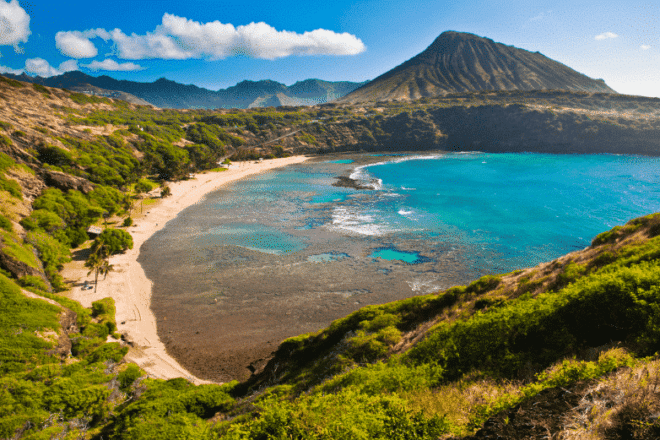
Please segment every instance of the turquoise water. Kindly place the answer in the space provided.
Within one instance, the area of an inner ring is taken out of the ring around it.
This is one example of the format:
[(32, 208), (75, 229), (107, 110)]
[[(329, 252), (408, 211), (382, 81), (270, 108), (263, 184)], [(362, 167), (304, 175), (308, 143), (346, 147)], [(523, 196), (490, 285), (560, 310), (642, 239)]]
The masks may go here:
[(382, 181), (381, 186), (374, 194), (370, 203), (339, 208), (340, 212), (363, 220), (344, 227), (359, 234), (386, 235), (416, 235), (435, 242), (470, 244), (480, 256), (480, 250), (487, 251), (503, 269), (534, 264), (586, 246), (596, 234), (635, 217), (660, 210), (660, 159), (632, 156), (596, 155), (492, 154), (472, 153), (422, 157), (386, 162), (358, 169), (353, 174), (353, 178)]
[(403, 252), (393, 249), (381, 249), (372, 253), (371, 256), (373, 258), (380, 258), (384, 260), (391, 261), (401, 261), (406, 263), (413, 264), (420, 260), (419, 254), (412, 252)]
[[(344, 285), (342, 293), (357, 284), (377, 297), (395, 289), (427, 291), (470, 281), (486, 273), (501, 273), (535, 265), (588, 246), (595, 235), (636, 217), (660, 211), (660, 159), (637, 156), (457, 153), (420, 156), (371, 157), (355, 155), (355, 163), (312, 162), (296, 165), (243, 180), (210, 195), (207, 199), (182, 213), (149, 241), (153, 254), (144, 251), (146, 261), (153, 261), (154, 278), (176, 270), (180, 277), (205, 265), (237, 285), (236, 289), (255, 288), (250, 274), (285, 265), (292, 273), (283, 281), (296, 287), (290, 292), (303, 292), (319, 275), (320, 266), (336, 267), (336, 273), (326, 271), (318, 285)], [(341, 174), (372, 184), (373, 190), (359, 190), (332, 185)], [(163, 257), (190, 247), (188, 261), (177, 260), (174, 265)], [(364, 166), (365, 160), (383, 160)]]
[[(464, 248), (466, 264), (472, 268), (489, 267), (493, 270), (506, 270), (533, 265), (588, 246), (595, 235), (632, 218), (660, 210), (660, 159), (637, 156), (462, 153), (431, 156), (403, 156), (351, 170), (349, 163), (337, 169), (337, 164), (317, 163), (283, 169), (240, 182), (211, 202), (215, 211), (223, 213), (222, 225), (207, 229), (213, 243), (220, 242), (276, 254), (291, 254), (306, 249), (318, 233), (329, 233), (359, 241), (367, 239), (383, 247), (395, 245), (400, 252), (424, 253), (423, 257), (436, 259), (435, 249), (449, 250), (456, 245)], [(372, 182), (377, 189), (372, 191), (333, 187), (331, 183), (341, 170), (348, 170), (352, 178)]]
[(354, 160), (350, 159), (341, 159), (337, 160), (329, 161), (326, 163), (337, 164), (349, 164), (354, 163)]
[[(369, 304), (379, 304), (468, 283), (485, 274), (501, 273), (532, 266), (588, 246), (595, 235), (638, 216), (660, 211), (660, 158), (602, 155), (489, 154), (473, 153), (412, 157), (355, 155), (355, 163), (308, 162), (259, 175), (231, 184), (184, 211), (142, 245), (139, 262), (153, 283), (152, 305), (161, 337), (173, 351), (194, 341), (203, 353), (212, 353), (263, 347), (263, 357), (277, 348), (278, 342), (288, 337), (321, 329), (331, 322)], [(363, 190), (333, 186), (339, 176), (350, 175), (375, 189)]]

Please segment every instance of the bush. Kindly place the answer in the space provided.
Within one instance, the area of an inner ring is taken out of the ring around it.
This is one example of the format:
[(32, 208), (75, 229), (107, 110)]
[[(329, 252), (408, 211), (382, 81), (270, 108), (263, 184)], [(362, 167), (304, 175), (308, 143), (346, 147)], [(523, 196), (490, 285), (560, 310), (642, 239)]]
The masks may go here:
[(26, 275), (19, 279), (19, 284), (23, 287), (29, 290), (34, 291), (47, 291), (50, 289), (46, 283), (41, 277), (32, 275)]
[(129, 227), (133, 225), (133, 221), (132, 217), (129, 217), (125, 218), (122, 224), (123, 227)]
[(133, 248), (133, 241), (131, 235), (126, 231), (119, 229), (108, 228), (103, 231), (94, 241), (91, 248), (92, 252), (96, 252), (102, 246), (106, 248), (108, 255), (112, 255), (125, 252), (127, 250)]
[(118, 380), (120, 385), (120, 389), (126, 391), (138, 378), (142, 377), (145, 373), (135, 364), (130, 363), (126, 368), (126, 369), (119, 373)]
[(9, 232), (13, 232), (13, 225), (11, 221), (2, 215), (0, 215), (0, 229), (4, 229), (4, 230)]

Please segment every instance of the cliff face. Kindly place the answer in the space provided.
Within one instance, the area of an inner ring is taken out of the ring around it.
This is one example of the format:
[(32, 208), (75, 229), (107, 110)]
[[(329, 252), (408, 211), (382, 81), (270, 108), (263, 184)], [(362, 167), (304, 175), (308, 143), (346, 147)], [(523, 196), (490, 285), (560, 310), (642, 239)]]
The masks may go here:
[(552, 89), (595, 92), (616, 93), (601, 80), (594, 80), (537, 52), (532, 52), (499, 43), (472, 34), (453, 32), (444, 32), (423, 52), (339, 100), (341, 102), (353, 103), (383, 100), (411, 100), (427, 97), (441, 96), (450, 93), (489, 90), (535, 90)]

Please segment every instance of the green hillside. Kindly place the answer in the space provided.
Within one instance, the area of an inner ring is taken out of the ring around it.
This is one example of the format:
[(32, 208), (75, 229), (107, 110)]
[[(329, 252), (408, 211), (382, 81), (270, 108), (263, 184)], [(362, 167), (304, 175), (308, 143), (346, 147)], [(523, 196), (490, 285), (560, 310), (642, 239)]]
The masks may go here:
[[(130, 217), (137, 195), (198, 170), (212, 169), (223, 158), (250, 159), (305, 152), (320, 153), (338, 148), (386, 150), (401, 142), (421, 148), (469, 144), (498, 133), (513, 142), (531, 132), (540, 140), (547, 133), (572, 131), (566, 142), (583, 132), (580, 145), (591, 145), (609, 138), (640, 140), (650, 154), (657, 154), (655, 100), (553, 92), (542, 94), (469, 94), (412, 103), (375, 104), (368, 108), (331, 106), (241, 111), (164, 111), (0, 78), (0, 244), (0, 439), (148, 439), (152, 438), (231, 439), (429, 439), (469, 436), (515, 438), (658, 438), (660, 403), (656, 389), (660, 367), (660, 213), (642, 217), (595, 237), (591, 247), (538, 266), (506, 274), (494, 274), (448, 290), (358, 310), (315, 333), (284, 340), (269, 363), (244, 383), (196, 386), (181, 378), (167, 381), (155, 379), (124, 359), (128, 349), (117, 332), (114, 302), (106, 298), (87, 309), (59, 294), (68, 287), (58, 271), (77, 249), (88, 245), (92, 251), (122, 252), (133, 242), (119, 224)], [(85, 232), (90, 225), (104, 226), (106, 219), (114, 224), (92, 245)], [(464, 127), (482, 120), (482, 129), (470, 134)], [(516, 130), (506, 130), (495, 121), (505, 121)], [(289, 133), (272, 145), (267, 142)]]

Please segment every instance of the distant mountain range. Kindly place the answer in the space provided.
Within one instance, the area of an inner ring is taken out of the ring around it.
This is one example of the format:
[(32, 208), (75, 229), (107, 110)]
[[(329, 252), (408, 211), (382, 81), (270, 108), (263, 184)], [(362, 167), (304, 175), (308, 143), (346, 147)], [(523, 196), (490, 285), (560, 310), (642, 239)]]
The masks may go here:
[(7, 74), (3, 75), (17, 80), (35, 83), (51, 87), (65, 88), (70, 90), (114, 97), (138, 104), (150, 104), (164, 108), (244, 108), (289, 105), (313, 105), (331, 101), (347, 94), (364, 84), (345, 81), (333, 82), (311, 79), (298, 82), (290, 86), (271, 80), (253, 81), (243, 81), (232, 87), (214, 91), (192, 85), (185, 85), (163, 78), (151, 83), (146, 83), (114, 79), (108, 76), (93, 77), (78, 70), (47, 78)]
[(466, 33), (449, 31), (441, 34), (426, 50), (404, 63), (380, 76), (344, 97), (337, 102), (352, 103), (392, 100), (413, 100), (425, 97), (434, 97), (454, 93), (490, 90), (541, 90), (545, 89), (615, 93), (603, 80), (595, 80), (541, 54), (494, 42), (493, 40)]

